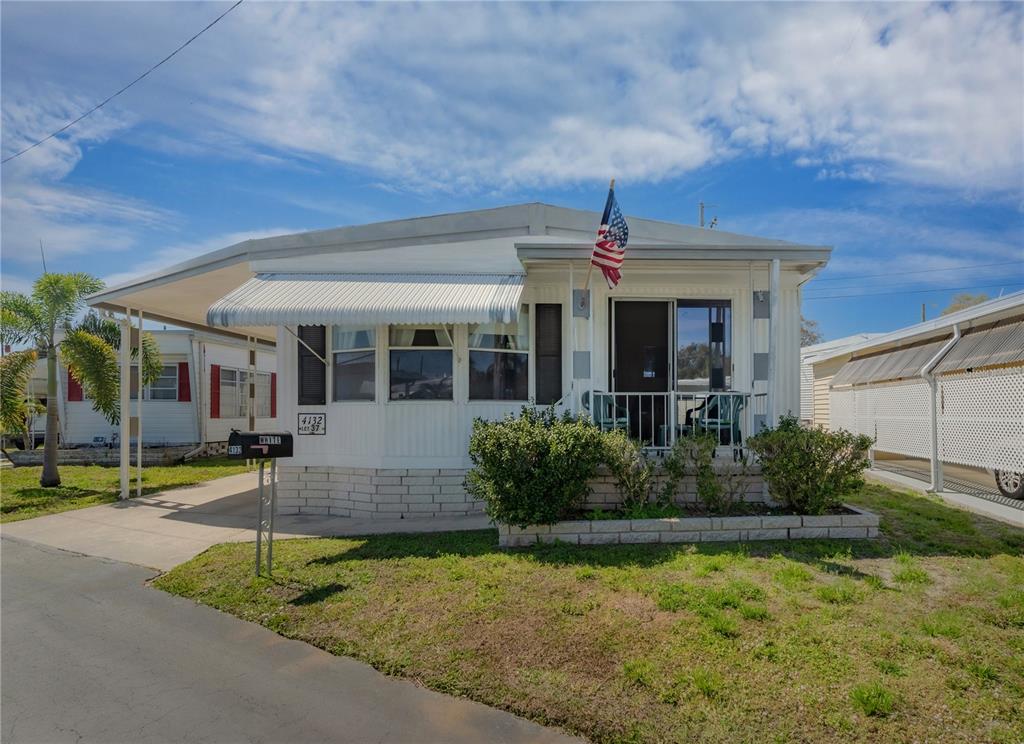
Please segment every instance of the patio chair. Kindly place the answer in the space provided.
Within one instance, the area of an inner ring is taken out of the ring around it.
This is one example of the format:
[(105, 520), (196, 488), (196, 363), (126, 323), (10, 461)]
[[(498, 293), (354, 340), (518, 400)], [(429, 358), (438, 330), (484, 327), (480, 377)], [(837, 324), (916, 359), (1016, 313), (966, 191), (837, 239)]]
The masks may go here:
[(745, 401), (743, 396), (737, 395), (719, 394), (721, 395), (709, 395), (704, 405), (695, 411), (695, 418), (694, 425), (696, 429), (719, 434), (719, 444), (738, 446), (742, 443), (741, 420)]
[(591, 412), (591, 396), (590, 391), (584, 391), (581, 398), (582, 405), (585, 410), (591, 413), (593, 420), (603, 432), (618, 429), (629, 430), (629, 417), (627, 408), (615, 404), (614, 394), (605, 393), (594, 391), (594, 410)]

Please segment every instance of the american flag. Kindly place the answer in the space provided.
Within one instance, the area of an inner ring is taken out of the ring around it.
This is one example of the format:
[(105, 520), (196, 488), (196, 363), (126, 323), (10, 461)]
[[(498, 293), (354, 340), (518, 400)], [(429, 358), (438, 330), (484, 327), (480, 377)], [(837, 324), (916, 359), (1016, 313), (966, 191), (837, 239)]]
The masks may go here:
[(623, 263), (629, 231), (628, 226), (614, 196), (614, 188), (610, 187), (591, 261), (592, 265), (601, 269), (610, 289), (615, 287), (621, 279), (620, 269)]

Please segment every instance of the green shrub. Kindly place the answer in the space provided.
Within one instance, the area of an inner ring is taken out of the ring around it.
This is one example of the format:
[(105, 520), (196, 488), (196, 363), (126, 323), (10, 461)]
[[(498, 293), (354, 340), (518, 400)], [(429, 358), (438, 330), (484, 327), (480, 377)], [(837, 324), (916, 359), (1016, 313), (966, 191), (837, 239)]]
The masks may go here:
[(870, 437), (843, 431), (832, 432), (816, 427), (802, 427), (794, 417), (782, 417), (777, 428), (765, 430), (747, 440), (748, 447), (758, 456), (763, 476), (774, 499), (800, 513), (814, 515), (821, 514), (841, 504), (844, 499), (864, 485), (862, 472), (870, 466), (866, 453), (873, 442)]
[(500, 421), (474, 420), (469, 452), (474, 467), (466, 475), (466, 491), (485, 502), (488, 515), (497, 522), (522, 527), (532, 524), (548, 524), (558, 521), (569, 510), (581, 507), (589, 491), (588, 480), (594, 477), (603, 453), (601, 431), (587, 419), (555, 416), (553, 409), (539, 411), (524, 406), (519, 416), (510, 415)]
[(873, 682), (857, 685), (851, 692), (851, 697), (855, 705), (867, 716), (882, 717), (888, 716), (892, 711), (895, 705), (895, 695), (889, 691), (879, 682)]
[(698, 499), (708, 511), (718, 514), (729, 514), (736, 503), (743, 500), (750, 474), (749, 464), (745, 456), (735, 459), (730, 468), (717, 471), (714, 465), (717, 446), (717, 436), (710, 433), (696, 433), (689, 436), (678, 438), (664, 460), (664, 468), (668, 477), (659, 499), (664, 503), (673, 503), (680, 482), (687, 476), (694, 476)]
[(627, 512), (641, 508), (650, 501), (653, 489), (655, 463), (648, 457), (640, 443), (629, 438), (625, 432), (614, 430), (602, 434), (603, 462), (608, 468), (616, 482), (623, 509)]

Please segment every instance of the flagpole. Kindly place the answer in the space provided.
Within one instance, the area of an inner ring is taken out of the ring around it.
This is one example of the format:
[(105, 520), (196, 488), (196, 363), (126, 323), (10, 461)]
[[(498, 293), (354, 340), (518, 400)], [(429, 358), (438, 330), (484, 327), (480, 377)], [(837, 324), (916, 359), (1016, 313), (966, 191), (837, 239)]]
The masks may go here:
[[(593, 261), (591, 261), (585, 281), (584, 290), (590, 290), (591, 279), (593, 268)], [(611, 192), (614, 188), (615, 180), (613, 177), (610, 181), (609, 189)]]

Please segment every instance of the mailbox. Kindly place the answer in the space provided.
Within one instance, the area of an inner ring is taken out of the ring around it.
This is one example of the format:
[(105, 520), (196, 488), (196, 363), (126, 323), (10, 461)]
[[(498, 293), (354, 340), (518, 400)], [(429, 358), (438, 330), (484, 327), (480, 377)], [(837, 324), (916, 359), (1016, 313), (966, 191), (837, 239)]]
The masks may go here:
[(234, 459), (267, 459), (293, 456), (293, 438), (290, 432), (248, 432), (232, 431), (229, 436), (228, 443), (228, 457)]

